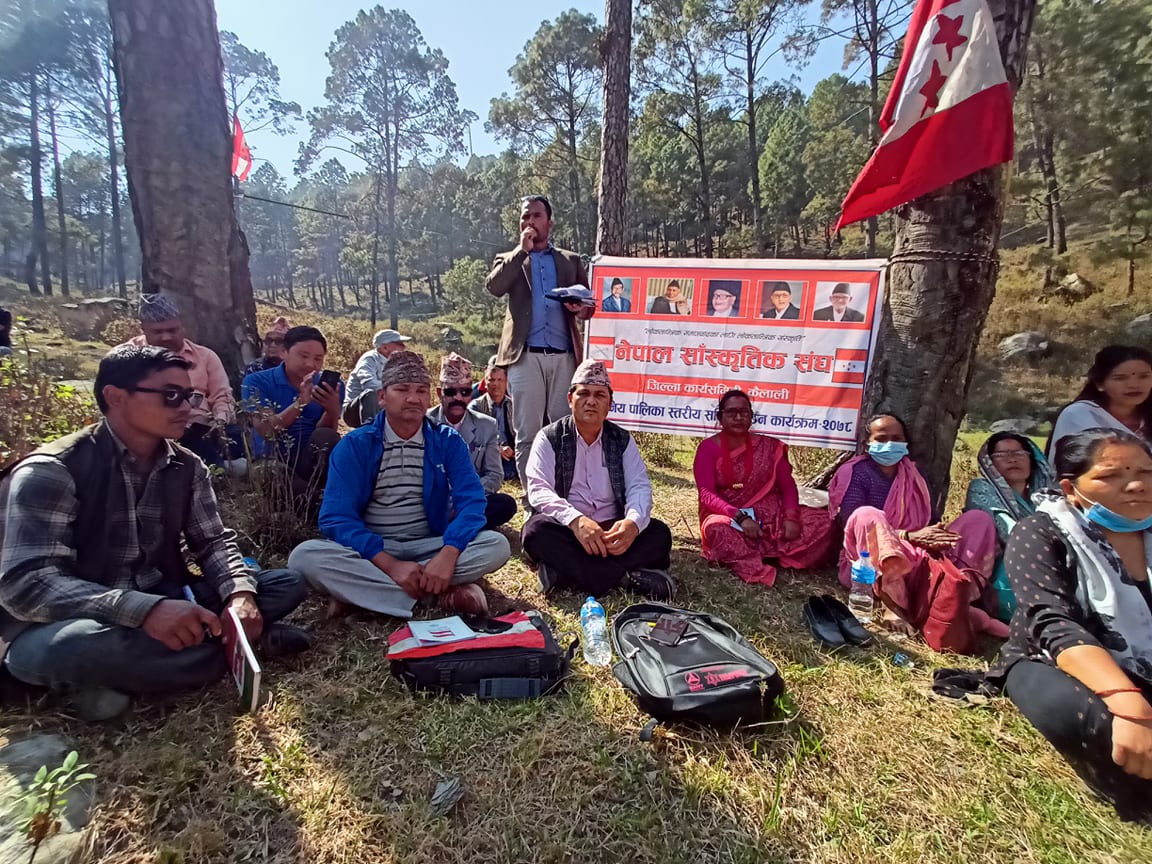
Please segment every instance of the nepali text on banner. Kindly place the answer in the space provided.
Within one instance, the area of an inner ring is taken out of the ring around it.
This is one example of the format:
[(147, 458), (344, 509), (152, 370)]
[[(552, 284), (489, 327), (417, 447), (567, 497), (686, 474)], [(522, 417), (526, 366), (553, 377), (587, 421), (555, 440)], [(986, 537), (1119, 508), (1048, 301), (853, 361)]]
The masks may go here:
[(610, 419), (631, 430), (698, 436), (712, 435), (718, 428), (716, 410), (719, 397), (731, 389), (742, 389), (753, 401), (753, 429), (792, 444), (846, 450), (854, 449), (864, 386), (874, 351), (884, 288), (882, 260), (825, 261), (712, 259), (637, 259), (600, 256), (593, 260), (590, 279), (598, 310), (586, 328), (586, 356), (606, 362), (614, 388)]

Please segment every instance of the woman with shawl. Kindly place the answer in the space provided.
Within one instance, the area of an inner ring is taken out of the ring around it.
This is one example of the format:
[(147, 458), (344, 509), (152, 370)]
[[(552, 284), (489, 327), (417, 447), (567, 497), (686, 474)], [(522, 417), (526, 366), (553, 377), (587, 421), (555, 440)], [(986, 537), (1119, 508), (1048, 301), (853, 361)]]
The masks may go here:
[(830, 526), (822, 510), (799, 505), (798, 491), (788, 460), (788, 446), (774, 438), (751, 431), (753, 412), (749, 397), (741, 390), (730, 390), (719, 400), (718, 415), (721, 432), (701, 442), (694, 460), (694, 474), (698, 491), (703, 555), (707, 560), (728, 566), (742, 581), (772, 586), (777, 569), (765, 559), (776, 559), (781, 566), (800, 569), (817, 566), (826, 558), (830, 543)]
[(1056, 445), (1054, 463), (1060, 490), (1037, 495), (1037, 512), (1019, 522), (1009, 539), (1005, 555), (1007, 574), (1021, 604), (1011, 623), (1011, 635), (987, 681), (1002, 688), (1027, 719), (1055, 746), (1092, 789), (1112, 803), (1122, 818), (1152, 824), (1152, 591), (1149, 587), (1152, 550), (1152, 450), (1147, 441), (1131, 432), (1101, 427), (1065, 436)]
[(983, 444), (977, 455), (978, 470), (982, 476), (970, 481), (964, 511), (978, 510), (988, 513), (995, 523), (999, 548), (992, 581), (999, 603), (996, 617), (1005, 622), (1009, 622), (1017, 604), (1005, 572), (1002, 552), (1016, 523), (1036, 511), (1031, 496), (1055, 485), (1054, 472), (1037, 445), (1027, 437), (1009, 432), (1001, 432), (993, 435)]
[[(932, 512), (929, 490), (923, 477), (909, 457), (904, 421), (890, 414), (875, 415), (868, 423), (867, 453), (853, 458), (838, 470), (829, 486), (830, 514), (843, 527), (844, 539), (838, 576), (845, 587), (850, 586), (852, 562), (867, 548), (877, 570), (876, 595), (884, 605), (884, 623), (909, 633), (915, 629), (908, 619), (917, 598), (927, 594), (930, 555), (945, 555), (961, 568), (972, 569), (990, 578), (996, 555), (996, 529), (989, 514), (976, 510), (965, 513), (947, 526)], [(1005, 638), (1008, 628), (975, 605), (969, 607), (974, 630)]]

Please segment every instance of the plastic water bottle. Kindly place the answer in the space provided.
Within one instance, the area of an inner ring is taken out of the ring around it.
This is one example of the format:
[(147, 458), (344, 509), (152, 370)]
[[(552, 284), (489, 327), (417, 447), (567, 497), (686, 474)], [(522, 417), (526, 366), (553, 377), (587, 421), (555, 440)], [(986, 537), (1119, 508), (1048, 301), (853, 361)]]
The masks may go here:
[(579, 611), (583, 636), (583, 654), (587, 663), (596, 666), (607, 666), (612, 660), (612, 651), (608, 637), (605, 611), (593, 596), (589, 596)]
[(876, 579), (876, 571), (871, 561), (869, 552), (865, 550), (860, 553), (860, 558), (853, 563), (851, 569), (851, 582), (848, 606), (855, 617), (863, 623), (871, 621), (874, 604), (874, 591), (873, 587)]

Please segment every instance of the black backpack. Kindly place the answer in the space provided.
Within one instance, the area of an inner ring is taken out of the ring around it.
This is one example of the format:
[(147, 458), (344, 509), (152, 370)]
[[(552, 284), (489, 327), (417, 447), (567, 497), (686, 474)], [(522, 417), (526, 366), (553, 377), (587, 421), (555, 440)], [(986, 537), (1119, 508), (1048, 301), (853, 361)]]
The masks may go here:
[[(391, 674), (413, 691), (439, 692), (459, 696), (473, 696), (483, 699), (518, 699), (533, 698), (556, 692), (568, 676), (572, 659), (579, 642), (573, 642), (566, 651), (560, 647), (547, 623), (539, 613), (533, 610), (526, 613), (532, 624), (544, 636), (544, 649), (534, 649), (525, 647), (481, 648), (462, 650), (432, 656), (390, 661)], [(498, 633), (508, 625), (489, 618), (460, 616), (476, 632)]]
[[(784, 691), (784, 683), (776, 666), (757, 652), (735, 628), (715, 616), (656, 603), (638, 603), (623, 610), (612, 620), (612, 642), (619, 659), (613, 669), (614, 675), (633, 696), (639, 707), (654, 718), (641, 732), (641, 740), (648, 741), (659, 722), (688, 722), (723, 728), (763, 722), (771, 718), (776, 700)], [(657, 620), (663, 615), (682, 616), (688, 623), (678, 643), (670, 646), (648, 637)]]

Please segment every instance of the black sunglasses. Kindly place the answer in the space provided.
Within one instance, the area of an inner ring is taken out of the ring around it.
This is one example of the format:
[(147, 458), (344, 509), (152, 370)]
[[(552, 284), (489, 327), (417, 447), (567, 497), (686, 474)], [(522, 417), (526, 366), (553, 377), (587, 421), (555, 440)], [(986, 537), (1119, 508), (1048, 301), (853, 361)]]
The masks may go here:
[(442, 395), (450, 398), (458, 396), (466, 396), (472, 393), (472, 387), (467, 387), (465, 388), (441, 388)]
[(162, 400), (165, 407), (176, 408), (180, 406), (182, 402), (187, 401), (190, 407), (197, 408), (203, 403), (204, 395), (191, 388), (167, 388), (161, 389), (136, 386), (130, 389), (134, 392), (142, 392), (158, 394), (162, 396)]

